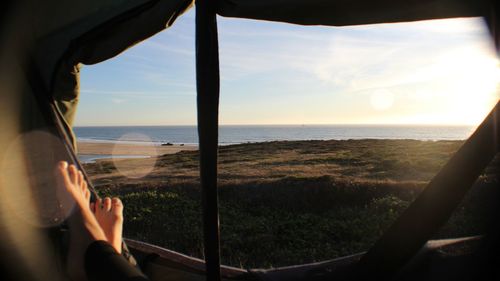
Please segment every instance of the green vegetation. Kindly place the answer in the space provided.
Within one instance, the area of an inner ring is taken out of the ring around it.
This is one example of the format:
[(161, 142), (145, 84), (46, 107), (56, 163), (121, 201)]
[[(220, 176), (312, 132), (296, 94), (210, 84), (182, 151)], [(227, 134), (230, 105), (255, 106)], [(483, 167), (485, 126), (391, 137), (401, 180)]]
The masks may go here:
[[(458, 141), (366, 140), (343, 141), (307, 141), (258, 143), (220, 147), (219, 182), (222, 260), (224, 264), (245, 267), (271, 267), (325, 260), (366, 250), (414, 199), (441, 167), (462, 144)], [(129, 179), (124, 177), (106, 161), (85, 165), (101, 195), (119, 195), (125, 203), (125, 235), (130, 238), (145, 241), (197, 257), (202, 257), (203, 249), (198, 171), (198, 155), (196, 151), (186, 151), (171, 155), (164, 155), (155, 159), (129, 159), (139, 166), (156, 164), (155, 170), (143, 179)], [(499, 184), (485, 175), (436, 238), (479, 234), (481, 230), (481, 204), (486, 196), (483, 191)]]

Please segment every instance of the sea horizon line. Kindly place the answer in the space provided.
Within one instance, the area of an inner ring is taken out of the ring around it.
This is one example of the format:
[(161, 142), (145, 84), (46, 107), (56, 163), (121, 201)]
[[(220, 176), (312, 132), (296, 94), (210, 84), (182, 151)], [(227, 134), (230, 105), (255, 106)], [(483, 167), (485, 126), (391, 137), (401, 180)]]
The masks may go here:
[[(401, 123), (352, 123), (354, 124), (346, 123), (334, 123), (328, 124), (323, 124), (219, 124), (219, 127), (281, 127), (287, 127), (285, 126), (294, 127), (304, 127), (327, 126), (352, 126), (359, 127), (363, 126), (380, 127), (384, 126), (405, 127), (468, 127), (472, 127), (480, 125), (478, 124), (431, 124)], [(81, 128), (114, 127), (197, 127), (197, 124), (188, 124), (184, 125), (76, 125), (72, 128)]]

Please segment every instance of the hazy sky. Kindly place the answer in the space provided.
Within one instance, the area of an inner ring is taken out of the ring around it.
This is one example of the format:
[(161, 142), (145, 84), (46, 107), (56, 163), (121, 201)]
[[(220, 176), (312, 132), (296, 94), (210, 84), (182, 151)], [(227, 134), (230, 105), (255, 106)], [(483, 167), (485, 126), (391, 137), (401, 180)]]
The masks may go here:
[[(480, 19), (461, 19), (337, 28), (329, 27), (307, 27), (287, 24), (219, 17), (219, 33), (221, 76), (221, 93), (220, 118), (221, 124), (419, 124), (478, 124), (498, 100), (499, 64), (487, 35), (487, 31)], [(83, 67), (81, 74), (81, 98), (76, 125), (187, 125), (196, 123), (196, 98), (194, 32), (194, 10), (177, 19), (173, 27), (128, 50), (116, 58), (97, 65)]]

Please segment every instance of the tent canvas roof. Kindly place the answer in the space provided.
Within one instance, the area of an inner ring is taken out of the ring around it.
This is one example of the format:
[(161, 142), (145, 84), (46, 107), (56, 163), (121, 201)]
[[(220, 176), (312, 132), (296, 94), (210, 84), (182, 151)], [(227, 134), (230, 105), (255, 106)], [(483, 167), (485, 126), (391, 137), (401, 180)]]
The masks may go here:
[[(112, 58), (128, 48), (163, 30), (173, 24), (176, 18), (192, 6), (194, 0), (52, 0), (48, 1), (30, 0), (8, 1), (8, 17), (0, 18), (0, 39), (4, 44), (0, 46), (0, 116), (2, 132), (0, 136), (0, 160), (8, 155), (19, 161), (19, 171), (24, 173), (23, 161), (29, 164), (35, 150), (45, 169), (54, 166), (45, 159), (61, 159), (62, 149), (55, 145), (40, 149), (34, 145), (26, 145), (17, 150), (8, 151), (10, 145), (26, 132), (45, 130), (60, 137), (71, 130), (71, 124), (78, 102), (78, 88), (79, 64), (93, 64)], [(215, 13), (223, 16), (276, 21), (307, 25), (325, 25), (338, 26), (397, 22), (459, 17), (492, 16), (499, 3), (490, 0), (266, 0), (199, 0), (197, 8), (203, 5), (209, 12), (197, 18), (197, 26), (203, 33), (197, 42), (197, 58), (205, 59), (217, 51)], [(219, 65), (212, 57), (207, 64), (199, 63), (198, 74), (208, 73), (213, 76), (198, 79), (198, 91), (204, 91), (198, 105), (203, 117), (199, 119), (201, 181), (204, 191), (216, 186), (217, 167), (218, 72), (212, 70)], [(476, 160), (474, 173), (467, 174), (469, 180), (475, 180), (490, 156), (498, 151), (494, 138), (496, 121), (493, 114), (484, 124), (483, 129), (464, 150), (466, 156), (450, 166), (440, 178), (453, 178), (457, 171), (453, 165), (470, 170), (471, 163), (468, 159)], [(453, 182), (455, 186), (448, 184), (446, 192), (459, 185), (464, 193), (469, 186), (463, 182)], [(218, 253), (207, 254), (207, 267), (215, 268), (219, 265), (209, 258), (216, 257)], [(493, 21), (488, 22), (498, 44), (498, 23)], [(205, 234), (214, 234), (218, 227), (214, 220), (207, 220), (212, 229)], [(215, 187), (215, 196), (206, 196), (208, 202), (214, 203), (217, 210), (217, 196)], [(65, 157), (74, 157), (74, 152), (69, 147)], [(33, 265), (44, 256), (28, 259)], [(5, 229), (18, 227), (17, 222), (13, 221)], [(478, 147), (482, 149), (481, 157), (474, 155)], [(378, 249), (390, 244), (392, 240), (381, 244)], [(51, 267), (37, 266), (40, 272)], [(11, 247), (16, 247), (17, 240), (11, 240)], [(421, 244), (419, 240), (412, 244), (417, 248)], [(0, 199), (0, 206), (6, 206), (4, 199)], [(378, 260), (375, 251), (371, 261)], [(446, 186), (446, 181), (435, 183)], [(59, 131), (63, 125), (66, 132)], [(6, 221), (0, 221), (5, 227)], [(421, 240), (427, 237), (425, 232)], [(404, 223), (398, 227), (405, 228)]]

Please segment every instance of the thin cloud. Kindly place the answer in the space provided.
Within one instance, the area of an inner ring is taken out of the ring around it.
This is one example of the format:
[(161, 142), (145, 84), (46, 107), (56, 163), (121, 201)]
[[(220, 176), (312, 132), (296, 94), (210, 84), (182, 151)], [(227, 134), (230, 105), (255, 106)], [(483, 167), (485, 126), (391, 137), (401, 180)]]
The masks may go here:
[[(101, 95), (121, 97), (132, 98), (167, 98), (170, 96), (195, 96), (196, 94), (195, 92), (191, 92), (187, 91), (186, 92), (174, 91), (119, 91), (121, 90), (114, 91), (104, 90), (90, 89), (85, 90), (80, 90), (81, 94), (85, 95), (88, 94)], [(122, 102), (127, 101), (125, 98)], [(116, 99), (118, 101), (121, 99)]]
[(111, 102), (115, 104), (120, 104), (124, 103), (128, 101), (127, 99), (122, 99), (114, 98), (110, 100), (112, 101)]
[(192, 50), (188, 49), (180, 48), (164, 43), (149, 40), (142, 43), (142, 47), (157, 50), (168, 53), (171, 53), (177, 55), (181, 55), (190, 57), (194, 57), (194, 47), (191, 47)]

